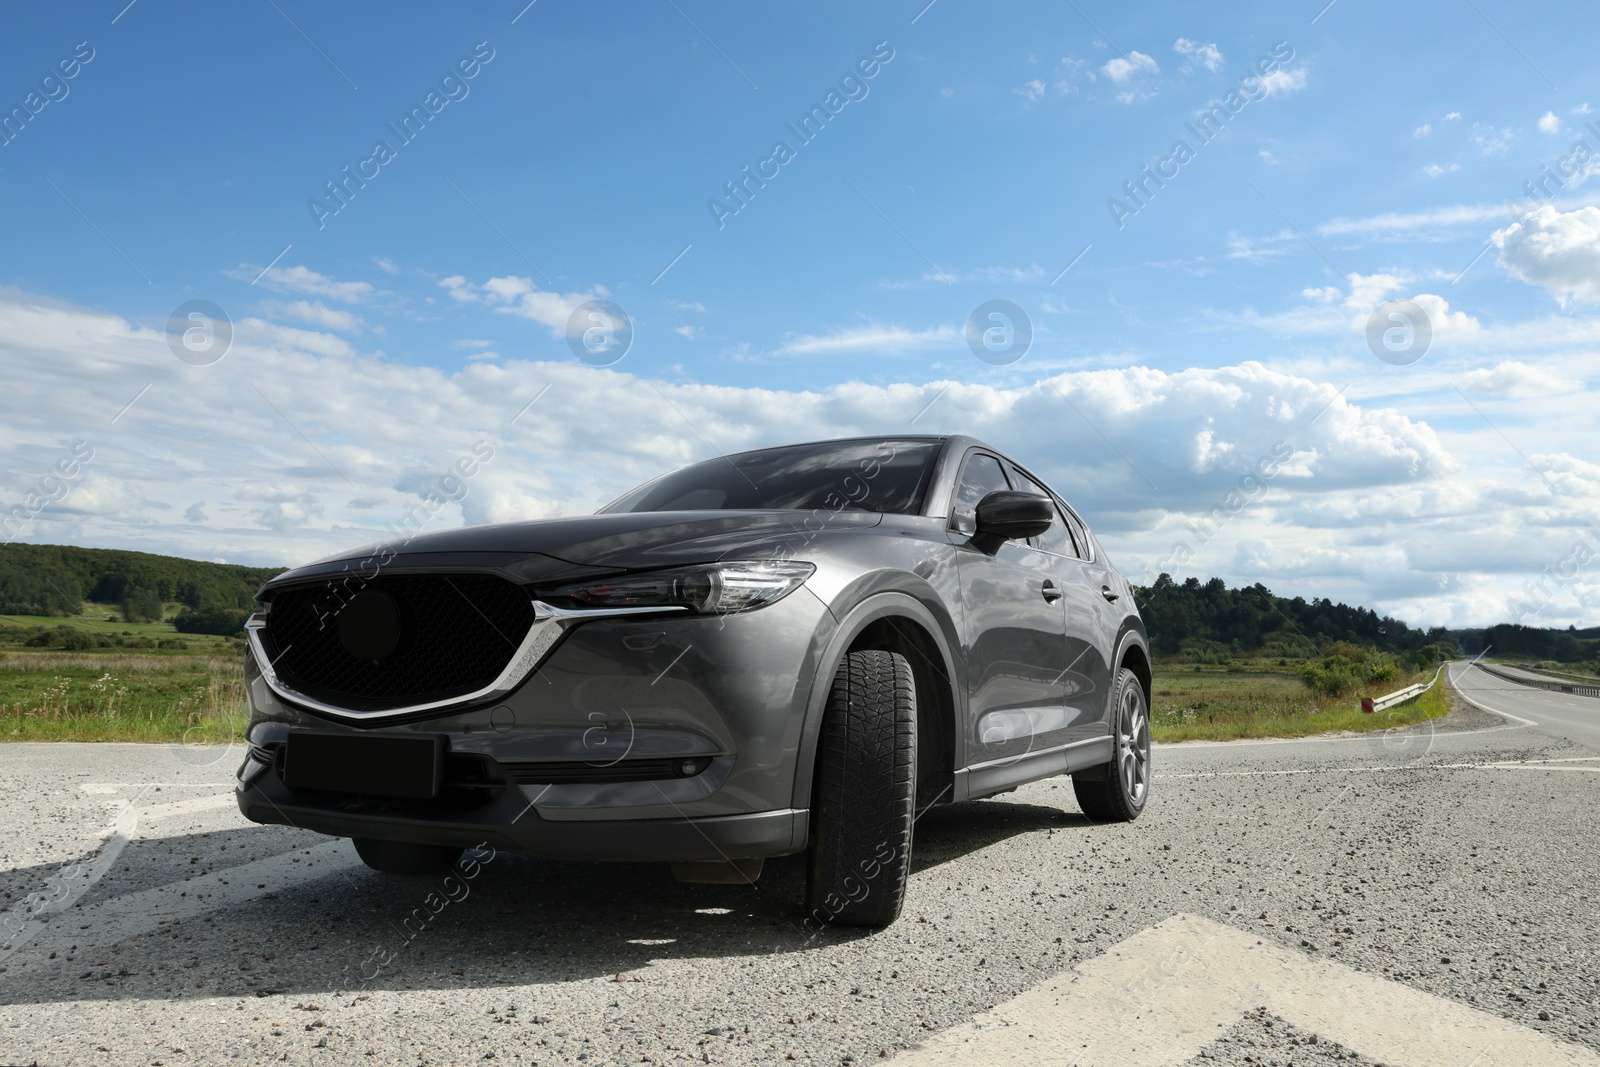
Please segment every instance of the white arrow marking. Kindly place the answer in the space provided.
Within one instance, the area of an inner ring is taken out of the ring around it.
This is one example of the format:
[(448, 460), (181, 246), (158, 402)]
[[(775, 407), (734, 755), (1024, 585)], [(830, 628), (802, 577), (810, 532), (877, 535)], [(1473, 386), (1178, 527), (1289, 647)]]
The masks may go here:
[(65, 865), (48, 879), (45, 889), (22, 900), (0, 915), (0, 961), (6, 960), (44, 931), (49, 916), (72, 908), (110, 869), (130, 841), (151, 836), (149, 827), (139, 828), (140, 816), (148, 823), (229, 806), (236, 803), (232, 792), (139, 808), (135, 802), (125, 803), (103, 832), (101, 841), (84, 860)]
[(1517, 1064), (1521, 1067), (1600, 1067), (1600, 1056), (1497, 1016), (1329, 961), (1321, 960), (1196, 915), (1179, 914), (1130, 938), (1106, 952), (895, 1058), (904, 1067), (1015, 1064), (1091, 1067), (1167, 1067), (1191, 1059), (1249, 1012), (1261, 1007), (1297, 1026), (1395, 1067), (1464, 1067), (1469, 1064)]

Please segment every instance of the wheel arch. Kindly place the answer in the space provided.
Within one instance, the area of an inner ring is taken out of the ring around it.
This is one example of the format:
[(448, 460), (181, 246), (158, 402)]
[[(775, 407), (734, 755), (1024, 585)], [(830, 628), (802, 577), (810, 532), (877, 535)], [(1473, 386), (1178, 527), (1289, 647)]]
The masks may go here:
[(796, 762), (792, 806), (810, 809), (821, 723), (835, 674), (849, 651), (876, 649), (900, 653), (910, 662), (917, 693), (918, 768), (917, 803), (919, 810), (942, 798), (948, 799), (953, 788), (955, 767), (959, 758), (957, 724), (964, 684), (947, 635), (955, 630), (948, 619), (941, 620), (922, 600), (898, 591), (883, 591), (866, 598), (842, 618), (819, 662), (807, 707)]
[(1133, 671), (1139, 681), (1144, 692), (1147, 708), (1153, 708), (1153, 665), (1146, 637), (1142, 631), (1129, 627), (1123, 634), (1119, 642), (1114, 662), (1117, 669), (1125, 667)]

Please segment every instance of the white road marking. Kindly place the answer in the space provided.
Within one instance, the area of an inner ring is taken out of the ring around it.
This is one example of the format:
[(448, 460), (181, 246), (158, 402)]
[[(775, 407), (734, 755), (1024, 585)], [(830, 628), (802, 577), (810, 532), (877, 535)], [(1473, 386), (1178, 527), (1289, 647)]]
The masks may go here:
[(1451, 672), (1450, 678), (1451, 685), (1461, 697), (1478, 708), (1517, 722), (1525, 726), (1539, 726), (1540, 724), (1532, 720), (1495, 708), (1472, 697), (1457, 684), (1458, 676), (1457, 672)]
[(0, 915), (0, 929), (5, 939), (0, 946), (0, 961), (4, 961), (27, 944), (47, 927), (39, 918), (71, 908), (110, 868), (128, 842), (136, 834), (137, 814), (132, 804), (124, 806), (106, 830), (101, 842), (90, 854), (92, 859), (64, 865), (47, 880), (44, 890), (26, 897)]
[[(1291, 738), (1254, 738), (1219, 741), (1195, 740), (1155, 743), (1154, 748), (1181, 751), (1198, 748), (1214, 747), (1234, 749), (1258, 745), (1319, 743), (1370, 742), (1376, 737), (1382, 738), (1382, 732), (1376, 730), (1347, 736), (1325, 734)], [(1501, 732), (1539, 725), (1521, 718), (1516, 725), (1504, 725), (1472, 730), (1449, 731), (1436, 736), (1454, 738)], [(1397, 730), (1426, 725), (1439, 720), (1424, 720), (1420, 722), (1390, 728)], [(1507, 713), (1495, 712), (1510, 718), (1518, 718)], [(1414, 736), (1426, 736), (1425, 731), (1418, 731)]]
[(1396, 982), (1298, 952), (1196, 915), (1178, 914), (1000, 1006), (895, 1057), (905, 1067), (1017, 1064), (1089, 1067), (1168, 1067), (1193, 1058), (1248, 1012), (1263, 1007), (1292, 1024), (1395, 1067), (1459, 1067), (1515, 1063), (1527, 1067), (1600, 1067), (1600, 1056), (1580, 1047), (1558, 1042), (1530, 1028)]
[(1515, 763), (1494, 764), (1491, 769), (1511, 769), (1562, 772), (1579, 772), (1600, 773), (1600, 767), (1557, 766)]
[(49, 878), (43, 890), (25, 898), (0, 915), (0, 961), (5, 961), (47, 928), (47, 917), (71, 909), (110, 869), (130, 841), (150, 836), (150, 831), (139, 827), (140, 816), (152, 822), (227, 806), (235, 802), (231, 793), (177, 801), (141, 809), (133, 802), (125, 802), (113, 820), (102, 833), (100, 843), (89, 851), (89, 858), (64, 865)]
[(117, 897), (74, 912), (69, 921), (50, 924), (65, 929), (53, 930), (40, 939), (40, 948), (68, 940), (81, 946), (113, 944), (168, 924), (246, 902), (310, 881), (324, 878), (354, 864), (354, 857), (342, 839), (324, 842), (307, 849), (301, 848), (201, 876)]
[(1544, 764), (1600, 760), (1600, 757), (1575, 757), (1565, 760), (1547, 760), (1468, 762), (1433, 764), (1420, 763), (1343, 767), (1303, 768), (1243, 771), (1156, 773), (1155, 779), (1197, 779), (1288, 776), (1346, 773), (1367, 773), (1469, 769), (1476, 770), (1521, 769), (1574, 770), (1600, 771), (1593, 767), (1553, 767)]

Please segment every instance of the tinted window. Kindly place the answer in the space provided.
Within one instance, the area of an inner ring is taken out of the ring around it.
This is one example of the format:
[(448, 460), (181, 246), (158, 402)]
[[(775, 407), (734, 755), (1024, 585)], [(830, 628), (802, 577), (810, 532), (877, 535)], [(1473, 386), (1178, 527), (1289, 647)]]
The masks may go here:
[(1050, 499), (1055, 516), (1051, 526), (1042, 534), (1029, 540), (1033, 546), (1042, 550), (1064, 556), (1080, 556), (1068, 524), (1049, 492), (1022, 472), (1012, 468), (1012, 474), (1021, 490)]
[(826, 442), (743, 453), (698, 463), (641, 486), (604, 508), (602, 513), (686, 510), (852, 510), (909, 514), (919, 512), (932, 462), (940, 446), (938, 441), (887, 440)]
[(966, 459), (956, 486), (951, 507), (951, 525), (964, 533), (971, 533), (976, 531), (975, 508), (979, 501), (990, 492), (1011, 489), (998, 459), (983, 453), (973, 453)]
[(1068, 523), (1079, 548), (1078, 555), (1085, 560), (1090, 560), (1096, 557), (1094, 546), (1084, 525), (1070, 509), (1065, 509), (1057, 502), (1058, 513), (1062, 513)]

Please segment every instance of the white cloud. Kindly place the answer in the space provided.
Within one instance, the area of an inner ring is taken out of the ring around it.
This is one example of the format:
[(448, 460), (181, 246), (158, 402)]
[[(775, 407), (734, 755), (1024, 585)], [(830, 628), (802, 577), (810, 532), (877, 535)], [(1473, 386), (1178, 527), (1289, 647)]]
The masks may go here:
[(867, 325), (820, 335), (804, 335), (789, 337), (777, 350), (777, 355), (827, 355), (847, 352), (896, 353), (942, 345), (960, 344), (960, 334), (954, 327), (944, 326), (921, 330), (914, 330), (894, 325)]
[(383, 257), (373, 256), (371, 261), (387, 274), (395, 274), (399, 273), (400, 269), (393, 261)]
[(1228, 258), (1244, 260), (1248, 262), (1260, 262), (1281, 256), (1298, 237), (1292, 230), (1284, 229), (1272, 235), (1260, 238), (1251, 238), (1231, 233), (1228, 237)]
[(331, 358), (348, 358), (357, 352), (348, 341), (336, 335), (291, 327), (254, 317), (246, 317), (236, 324), (234, 334), (235, 343), (271, 350), (296, 349)]
[(1420, 138), (1429, 136), (1432, 131), (1432, 126), (1425, 123), (1415, 128), (1412, 133), (1412, 138)]
[(1480, 152), (1487, 156), (1502, 155), (1507, 152), (1514, 135), (1510, 128), (1498, 129), (1491, 125), (1474, 123), (1472, 136), (1474, 143)]
[[(855, 434), (969, 431), (1019, 455), (1085, 512), (1119, 566), (1146, 580), (1189, 522), (1218, 506), (1262, 457), (1287, 454), (1262, 501), (1250, 503), (1186, 570), (1239, 581), (1266, 544), (1283, 569), (1267, 583), (1284, 595), (1330, 596), (1386, 609), (1416, 604), (1407, 621), (1499, 621), (1506, 592), (1558, 553), (1565, 515), (1600, 512), (1600, 472), (1590, 460), (1552, 458), (1551, 434), (1566, 433), (1580, 408), (1543, 395), (1526, 410), (1544, 421), (1569, 424), (1542, 434), (1537, 420), (1519, 428), (1517, 440), (1561, 488), (1557, 500), (1489, 428), (1449, 407), (1453, 427), (1444, 438), (1416, 414), (1339, 394), (1334, 385), (1251, 362), (1167, 372), (1141, 366), (1071, 372), (1008, 387), (984, 381), (846, 382), (811, 390), (724, 386), (644, 378), (571, 360), (474, 362), (453, 371), (387, 360), (334, 338), (265, 322), (240, 330), (228, 358), (202, 369), (174, 360), (162, 333), (111, 314), (0, 290), (0, 357), (19, 386), (0, 392), (0, 447), (15, 459), (0, 471), (0, 500), (15, 501), (76, 433), (97, 449), (86, 478), (65, 503), (40, 513), (25, 540), (111, 546), (258, 563), (296, 563), (378, 539), (475, 440), (496, 449), (459, 504), (450, 504), (424, 528), (585, 513), (629, 487), (678, 464), (761, 445)], [(958, 331), (873, 326), (809, 340), (837, 352), (861, 352), (881, 343), (948, 344), (968, 360)], [(1472, 384), (1504, 389), (1478, 400), (1494, 420), (1539, 378), (1497, 368)], [(1378, 297), (1405, 283), (1393, 273), (1355, 276), (1349, 284)], [(148, 383), (152, 386), (112, 427), (109, 420)], [(541, 398), (517, 423), (509, 421), (536, 395)]]
[(1035, 79), (1026, 83), (1021, 87), (1012, 91), (1030, 102), (1036, 101), (1043, 97), (1047, 87), (1043, 80)]
[(1581, 382), (1565, 377), (1543, 368), (1536, 367), (1514, 360), (1506, 360), (1490, 369), (1477, 370), (1466, 374), (1466, 381), (1475, 389), (1503, 396), (1521, 398), (1554, 395), (1572, 392), (1582, 388)]
[(1423, 167), (1423, 171), (1427, 176), (1436, 178), (1451, 173), (1457, 172), (1461, 169), (1459, 164), (1452, 162), (1446, 166), (1442, 166), (1437, 164), (1428, 164)]
[(289, 267), (271, 267), (264, 271), (243, 264), (227, 273), (232, 277), (260, 284), (276, 291), (300, 293), (357, 303), (377, 293), (375, 287), (366, 282), (356, 281), (351, 282), (339, 281), (300, 265)]
[(482, 339), (463, 338), (451, 342), (450, 348), (461, 350), (466, 349), (481, 349), (491, 347), (495, 342), (490, 340)]
[(674, 302), (673, 306), (679, 310), (701, 313), (705, 313), (707, 309), (703, 303), (697, 302)]
[(1174, 44), (1174, 50), (1180, 54), (1190, 57), (1184, 67), (1191, 69), (1198, 64), (1214, 74), (1226, 61), (1215, 43), (1199, 43), (1180, 36)]
[(683, 325), (675, 328), (674, 332), (689, 340), (695, 340), (704, 333), (703, 329), (694, 325)]
[(1477, 319), (1462, 311), (1451, 311), (1447, 299), (1435, 294), (1417, 293), (1410, 298), (1412, 302), (1419, 306), (1427, 316), (1434, 336), (1448, 336), (1460, 339), (1474, 338), (1480, 333), (1481, 327)]
[(1443, 117), (1444, 121), (1459, 121), (1462, 117), (1460, 111), (1453, 111), (1448, 113)]
[(1091, 83), (1097, 82), (1097, 75), (1090, 61), (1076, 58), (1069, 55), (1064, 57), (1059, 61), (1054, 88), (1063, 95), (1077, 95), (1080, 91), (1078, 79)]
[(1538, 121), (1538, 127), (1542, 133), (1553, 135), (1559, 133), (1561, 126), (1561, 119), (1552, 111), (1547, 111)]
[(1302, 290), (1302, 297), (1317, 303), (1330, 303), (1341, 296), (1342, 292), (1339, 288), (1332, 286), (1316, 288), (1307, 288)]
[(441, 279), (438, 283), (459, 303), (479, 303), (495, 306), (495, 310), (530, 319), (548, 327), (554, 336), (565, 336), (572, 313), (583, 303), (604, 298), (609, 295), (604, 286), (596, 286), (589, 291), (562, 294), (539, 289), (530, 278), (515, 276), (492, 277), (480, 284), (474, 284), (460, 274)]
[(1416, 240), (1419, 231), (1432, 231), (1436, 233), (1455, 232), (1463, 228), (1506, 219), (1506, 207), (1503, 202), (1467, 205), (1456, 205), (1414, 212), (1390, 212), (1355, 219), (1339, 217), (1319, 225), (1316, 232), (1331, 236), (1358, 236), (1372, 239), (1399, 235)]
[(1564, 213), (1547, 204), (1508, 227), (1494, 232), (1491, 238), (1500, 249), (1498, 263), (1512, 275), (1526, 282), (1543, 286), (1565, 306), (1572, 299), (1589, 303), (1600, 303), (1600, 208), (1586, 207)]
[(1101, 71), (1114, 83), (1120, 85), (1125, 83), (1137, 76), (1149, 76), (1159, 73), (1159, 67), (1153, 58), (1141, 52), (1131, 51), (1126, 58), (1120, 56), (1110, 60), (1101, 67)]
[(1360, 311), (1368, 311), (1377, 305), (1390, 293), (1400, 288), (1406, 281), (1404, 276), (1386, 273), (1377, 273), (1370, 275), (1352, 273), (1346, 276), (1351, 289), (1345, 302), (1347, 307)]
[(1300, 67), (1292, 70), (1279, 67), (1260, 77), (1259, 83), (1267, 96), (1294, 92), (1306, 87), (1308, 74), (1306, 67)]
[(1280, 162), (1270, 150), (1262, 149), (1257, 152), (1259, 158), (1269, 165), (1276, 165)]
[(345, 310), (331, 309), (320, 301), (299, 300), (290, 302), (273, 302), (263, 306), (263, 310), (270, 314), (285, 316), (325, 328), (349, 332), (360, 331), (363, 322), (355, 313)]

